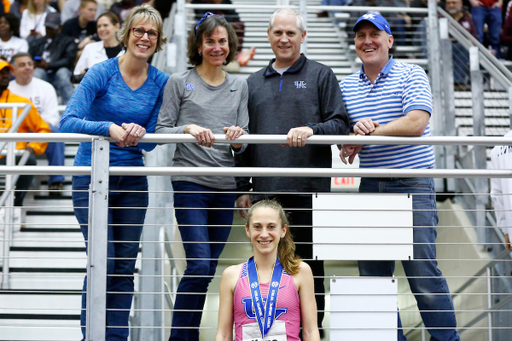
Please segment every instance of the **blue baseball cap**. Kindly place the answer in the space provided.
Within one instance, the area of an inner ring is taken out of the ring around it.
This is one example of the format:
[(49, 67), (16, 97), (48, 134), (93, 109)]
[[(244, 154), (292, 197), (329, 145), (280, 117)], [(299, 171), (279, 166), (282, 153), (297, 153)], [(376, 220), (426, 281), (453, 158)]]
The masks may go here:
[(380, 30), (386, 31), (389, 35), (392, 35), (389, 24), (385, 18), (381, 15), (377, 13), (369, 12), (360, 17), (355, 24), (352, 31), (356, 32), (357, 27), (360, 22), (364, 21), (368, 21), (372, 23), (374, 25)]

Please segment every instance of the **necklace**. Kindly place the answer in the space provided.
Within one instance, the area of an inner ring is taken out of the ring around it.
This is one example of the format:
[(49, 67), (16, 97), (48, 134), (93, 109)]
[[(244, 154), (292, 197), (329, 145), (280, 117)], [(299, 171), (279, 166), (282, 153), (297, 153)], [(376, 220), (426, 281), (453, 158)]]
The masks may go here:
[[(259, 275), (258, 267), (256, 263), (257, 262), (254, 262), (256, 269), (256, 271), (259, 283), (263, 283), (262, 282)], [(275, 266), (275, 262), (274, 261), (272, 268), (271, 275), (271, 277), (274, 271)]]

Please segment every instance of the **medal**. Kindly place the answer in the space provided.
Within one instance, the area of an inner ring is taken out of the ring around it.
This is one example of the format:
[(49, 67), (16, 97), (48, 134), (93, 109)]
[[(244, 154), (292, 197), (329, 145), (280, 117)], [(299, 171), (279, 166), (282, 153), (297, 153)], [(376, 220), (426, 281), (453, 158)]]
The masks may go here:
[(254, 257), (251, 257), (247, 263), (249, 281), (253, 307), (256, 319), (263, 339), (274, 323), (279, 288), (281, 279), (283, 272), (283, 268), (278, 259), (277, 259), (273, 270), (267, 298), (265, 306), (264, 306), (262, 297), (260, 287), (256, 266), (254, 261)]

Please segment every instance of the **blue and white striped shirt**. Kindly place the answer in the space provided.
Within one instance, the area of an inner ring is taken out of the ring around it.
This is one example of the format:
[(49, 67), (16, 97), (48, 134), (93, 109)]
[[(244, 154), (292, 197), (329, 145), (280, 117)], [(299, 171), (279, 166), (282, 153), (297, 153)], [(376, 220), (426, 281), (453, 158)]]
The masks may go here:
[[(418, 66), (394, 61), (391, 55), (390, 59), (373, 84), (367, 77), (362, 66), (360, 71), (349, 76), (341, 81), (340, 86), (351, 126), (363, 118), (368, 117), (382, 125), (404, 116), (412, 110), (422, 110), (432, 113), (432, 97), (428, 79), (423, 69)], [(365, 145), (359, 154), (361, 168), (411, 168), (416, 169), (433, 168), (435, 164), (434, 152), (432, 145)], [(421, 136), (430, 136), (430, 129), (429, 124)]]

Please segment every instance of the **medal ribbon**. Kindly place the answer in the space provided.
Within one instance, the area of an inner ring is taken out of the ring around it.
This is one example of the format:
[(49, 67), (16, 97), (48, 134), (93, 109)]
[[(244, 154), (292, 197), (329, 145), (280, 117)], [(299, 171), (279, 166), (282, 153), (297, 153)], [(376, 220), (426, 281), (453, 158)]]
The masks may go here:
[(283, 271), (283, 267), (277, 258), (272, 275), (265, 307), (263, 305), (263, 301), (260, 289), (259, 281), (256, 267), (253, 256), (247, 262), (249, 282), (252, 299), (252, 303), (258, 325), (263, 339), (270, 329), (274, 321), (275, 316), (278, 292)]

